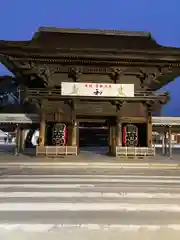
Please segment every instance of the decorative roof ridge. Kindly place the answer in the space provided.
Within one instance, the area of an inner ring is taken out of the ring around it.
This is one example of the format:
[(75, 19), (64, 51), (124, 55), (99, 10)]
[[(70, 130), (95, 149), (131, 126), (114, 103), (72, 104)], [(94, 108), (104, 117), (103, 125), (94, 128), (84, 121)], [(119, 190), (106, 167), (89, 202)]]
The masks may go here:
[(35, 34), (35, 35), (41, 32), (61, 33), (68, 33), (85, 34), (103, 35), (126, 36), (137, 37), (146, 37), (150, 38), (152, 37), (150, 32), (136, 31), (129, 31), (111, 30), (110, 29), (108, 30), (90, 29), (72, 28), (65, 28), (47, 27), (39, 27), (38, 31)]

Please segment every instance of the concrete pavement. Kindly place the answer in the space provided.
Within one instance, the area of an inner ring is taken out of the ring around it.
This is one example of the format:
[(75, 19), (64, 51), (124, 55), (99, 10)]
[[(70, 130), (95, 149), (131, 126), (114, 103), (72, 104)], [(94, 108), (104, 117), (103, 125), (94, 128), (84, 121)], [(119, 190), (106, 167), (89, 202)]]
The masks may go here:
[(152, 168), (157, 169), (179, 169), (180, 171), (180, 164), (176, 162), (165, 162), (167, 163), (159, 162), (148, 162), (150, 163), (144, 162), (136, 162), (138, 161), (130, 162), (125, 162), (127, 161), (121, 162), (108, 162), (110, 163), (104, 162), (91, 162), (83, 161), (85, 162), (68, 161), (64, 162), (62, 161), (58, 162), (52, 161), (54, 160), (48, 162), (42, 161), (37, 159), (37, 161), (21, 162), (19, 161), (15, 162), (0, 162), (0, 169), (11, 168), (20, 168), (20, 169), (28, 167), (29, 168), (60, 168), (58, 169), (65, 168), (73, 168), (77, 169), (82, 168), (82, 169), (87, 168), (91, 168), (98, 169), (96, 168), (111, 169), (121, 168), (124, 169), (128, 168), (137, 169), (148, 169)]
[(137, 168), (146, 169), (152, 168), (163, 169), (180, 169), (180, 160), (175, 160), (167, 159), (163, 160), (155, 159), (143, 160), (123, 159), (119, 159), (112, 157), (100, 157), (96, 156), (96, 158), (81, 158), (81, 156), (76, 156), (78, 157), (73, 156), (58, 158), (59, 159), (51, 158), (42, 158), (30, 157), (23, 155), (18, 156), (14, 156), (9, 154), (4, 154), (0, 156), (0, 169), (11, 168), (48, 168), (71, 168), (80, 169), (91, 168), (98, 169), (96, 168), (113, 169), (120, 168), (124, 169), (126, 168), (139, 169)]
[(7, 145), (3, 144), (5, 145), (0, 145), (0, 169), (11, 168), (21, 168), (21, 169), (25, 167), (32, 168), (74, 168), (78, 169), (79, 168), (91, 168), (95, 169), (100, 168), (109, 169), (109, 168), (113, 169), (120, 168), (127, 169), (125, 168), (139, 169), (137, 168), (146, 169), (154, 168), (161, 169), (180, 169), (180, 155), (176, 155), (172, 158), (163, 157), (159, 155), (152, 159), (143, 159), (139, 160), (127, 159), (128, 158), (121, 159), (113, 157), (106, 156), (107, 148), (102, 148), (82, 149), (80, 155), (76, 156), (69, 156), (57, 158), (45, 158), (35, 157), (35, 149), (26, 149), (26, 155), (22, 155), (16, 156), (13, 155), (13, 145)]
[(155, 236), (159, 237), (164, 234), (163, 239), (175, 239), (180, 236), (180, 205), (179, 201), (180, 193), (180, 170), (134, 169), (111, 169), (104, 171), (104, 169), (73, 169), (69, 168), (63, 169), (35, 169), (25, 168), (23, 169), (10, 169), (0, 175), (0, 236), (5, 236), (11, 239), (11, 234), (21, 240), (24, 231), (27, 236), (35, 238), (40, 236), (44, 239), (57, 239), (57, 237), (80, 239), (85, 236), (87, 240), (101, 237), (108, 239), (107, 237), (133, 237), (132, 239), (152, 239), (144, 237)]

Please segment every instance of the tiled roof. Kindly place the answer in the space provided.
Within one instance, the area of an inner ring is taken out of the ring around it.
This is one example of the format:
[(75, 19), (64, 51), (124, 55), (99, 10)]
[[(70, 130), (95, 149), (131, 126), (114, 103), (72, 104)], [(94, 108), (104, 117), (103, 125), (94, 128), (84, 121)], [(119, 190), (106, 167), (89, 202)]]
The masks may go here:
[(118, 49), (155, 49), (162, 48), (162, 46), (156, 43), (156, 41), (152, 38), (150, 33), (148, 32), (121, 31), (115, 30), (99, 30), (83, 29), (51, 28), (41, 27), (35, 34), (33, 38), (33, 43), (41, 43), (42, 45), (47, 44), (47, 46), (52, 44), (54, 46), (64, 48), (88, 48), (113, 49), (111, 48)]

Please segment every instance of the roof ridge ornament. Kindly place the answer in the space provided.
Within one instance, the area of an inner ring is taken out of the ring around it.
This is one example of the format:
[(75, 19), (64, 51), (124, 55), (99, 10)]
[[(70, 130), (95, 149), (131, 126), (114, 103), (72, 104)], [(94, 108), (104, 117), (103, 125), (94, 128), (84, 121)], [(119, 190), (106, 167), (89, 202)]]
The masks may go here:
[(82, 76), (82, 72), (81, 68), (76, 68), (78, 67), (74, 68), (71, 68), (69, 72), (68, 77), (73, 79), (75, 81), (73, 82), (78, 82), (80, 79), (81, 74)]
[(45, 86), (49, 86), (50, 85), (51, 77), (51, 71), (49, 67), (45, 65), (46, 66), (41, 67), (43, 66), (38, 66), (37, 69), (37, 76), (42, 79), (45, 85)]
[(111, 73), (109, 74), (110, 78), (114, 81), (114, 83), (118, 82), (116, 81), (119, 80), (120, 76), (124, 73), (125, 69), (121, 68), (111, 68)]
[(159, 84), (161, 82), (158, 79), (158, 77), (162, 76), (163, 74), (164, 76), (164, 69), (159, 66), (157, 68), (158, 72), (153, 72), (147, 73), (141, 69), (140, 70), (139, 74), (136, 75), (136, 77), (140, 79), (140, 84), (141, 88), (146, 89), (148, 89), (151, 82), (154, 82)]

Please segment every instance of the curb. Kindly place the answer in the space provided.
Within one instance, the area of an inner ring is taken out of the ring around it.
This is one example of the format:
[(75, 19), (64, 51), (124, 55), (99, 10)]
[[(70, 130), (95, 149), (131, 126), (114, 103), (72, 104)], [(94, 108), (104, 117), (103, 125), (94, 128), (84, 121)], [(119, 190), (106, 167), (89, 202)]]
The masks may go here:
[(26, 163), (28, 162), (23, 163), (21, 162), (11, 163), (13, 162), (9, 163), (0, 163), (0, 168), (18, 167), (22, 168), (26, 167), (33, 168), (40, 168), (38, 167), (45, 168), (108, 168), (112, 169), (123, 168), (134, 168), (139, 169), (137, 168), (150, 169), (180, 169), (180, 164), (175, 164), (177, 163), (172, 164), (156, 163), (104, 163), (100, 162), (92, 163), (69, 162), (68, 163), (62, 162), (57, 163), (51, 162), (40, 162), (34, 163), (30, 162)]

